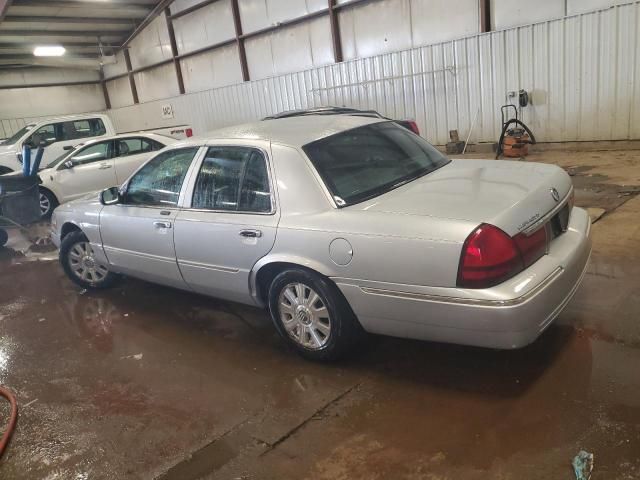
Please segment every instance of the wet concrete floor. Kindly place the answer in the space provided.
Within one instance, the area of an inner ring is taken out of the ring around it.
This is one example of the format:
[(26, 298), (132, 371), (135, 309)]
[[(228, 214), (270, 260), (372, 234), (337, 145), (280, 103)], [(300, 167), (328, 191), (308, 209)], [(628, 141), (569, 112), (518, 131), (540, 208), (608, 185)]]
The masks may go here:
[[(520, 351), (505, 352), (371, 336), (350, 359), (330, 366), (303, 361), (284, 347), (263, 311), (129, 279), (113, 290), (97, 293), (83, 292), (66, 279), (46, 244), (33, 249), (19, 232), (12, 232), (11, 247), (0, 254), (0, 383), (16, 391), (21, 408), (18, 427), (0, 466), (1, 479), (197, 479), (461, 479), (573, 479), (570, 460), (581, 448), (595, 453), (594, 479), (640, 479), (640, 198), (632, 190), (640, 185), (640, 152), (594, 152), (575, 154), (547, 152), (531, 159), (558, 163), (574, 172), (578, 205), (603, 208), (606, 212), (594, 225), (594, 251), (589, 271), (577, 295), (555, 323), (536, 343)], [(0, 406), (0, 422), (7, 418), (5, 406)]]

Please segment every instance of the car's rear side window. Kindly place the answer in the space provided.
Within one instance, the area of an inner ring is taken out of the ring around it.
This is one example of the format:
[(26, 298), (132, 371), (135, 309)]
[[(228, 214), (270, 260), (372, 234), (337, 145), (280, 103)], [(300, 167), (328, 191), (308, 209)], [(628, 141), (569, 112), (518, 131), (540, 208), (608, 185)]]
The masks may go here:
[(333, 196), (338, 206), (344, 206), (360, 202), (379, 195), (431, 172), (449, 162), (438, 150), (423, 139), (393, 122), (380, 122), (345, 131), (308, 144), (303, 148)]
[(121, 138), (116, 140), (117, 150), (117, 157), (123, 157), (147, 153), (163, 148), (163, 145), (150, 139), (139, 137), (132, 137), (130, 138)]
[(98, 136), (106, 135), (106, 129), (103, 122), (100, 118), (93, 118), (91, 119), (85, 119), (68, 122), (65, 122), (65, 131), (67, 139), (75, 139), (88, 138)]
[(231, 146), (209, 147), (197, 178), (192, 201), (192, 208), (225, 211), (232, 211), (250, 213), (269, 213), (271, 209), (271, 197), (266, 162), (263, 155), (260, 151), (250, 147)]

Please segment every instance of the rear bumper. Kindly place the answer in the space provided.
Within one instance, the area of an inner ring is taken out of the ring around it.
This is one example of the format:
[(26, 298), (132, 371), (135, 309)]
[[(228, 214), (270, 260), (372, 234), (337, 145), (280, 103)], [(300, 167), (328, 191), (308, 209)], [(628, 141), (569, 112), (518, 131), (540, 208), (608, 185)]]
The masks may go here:
[(573, 297), (585, 274), (591, 252), (590, 219), (584, 209), (574, 208), (571, 214), (568, 231), (553, 241), (547, 255), (512, 279), (494, 287), (480, 290), (449, 288), (435, 288), (334, 278), (334, 280), (349, 302), (365, 330), (374, 333), (402, 337), (504, 349), (519, 348), (533, 342), (554, 320)]

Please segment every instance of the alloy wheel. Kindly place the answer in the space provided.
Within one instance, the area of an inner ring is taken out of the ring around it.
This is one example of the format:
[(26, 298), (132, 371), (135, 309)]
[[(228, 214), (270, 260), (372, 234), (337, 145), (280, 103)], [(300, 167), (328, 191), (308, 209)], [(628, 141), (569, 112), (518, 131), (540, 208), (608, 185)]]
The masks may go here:
[(324, 301), (317, 292), (307, 285), (298, 282), (286, 285), (279, 294), (278, 305), (280, 318), (287, 333), (294, 341), (308, 349), (317, 350), (322, 349), (327, 343), (331, 334), (331, 320), (329, 312)]
[(78, 242), (70, 248), (68, 256), (69, 265), (73, 273), (80, 279), (89, 282), (98, 283), (103, 282), (109, 272), (106, 266), (96, 261), (93, 250), (89, 242)]
[(41, 192), (39, 195), (39, 202), (41, 214), (43, 216), (47, 215), (51, 207), (51, 202), (49, 198), (44, 194)]

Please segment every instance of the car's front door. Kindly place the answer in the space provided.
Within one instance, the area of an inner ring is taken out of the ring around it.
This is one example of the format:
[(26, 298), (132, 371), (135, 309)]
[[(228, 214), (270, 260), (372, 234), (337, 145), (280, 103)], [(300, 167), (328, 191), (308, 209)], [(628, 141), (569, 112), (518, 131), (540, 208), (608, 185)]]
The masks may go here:
[(124, 188), (122, 203), (105, 206), (100, 215), (100, 229), (104, 250), (110, 263), (116, 271), (147, 280), (180, 288), (187, 288), (176, 263), (174, 244), (174, 223), (179, 207), (179, 201), (184, 182), (192, 162), (198, 151), (198, 146), (171, 150), (161, 153), (151, 160), (135, 174)]
[(165, 146), (148, 138), (140, 137), (122, 137), (115, 140), (116, 153), (115, 160), (115, 171), (118, 183), (121, 184), (129, 178), (143, 163), (149, 159), (153, 152)]
[(185, 280), (194, 291), (239, 302), (252, 303), (249, 288), (249, 275), (254, 264), (271, 250), (274, 244), (279, 216), (272, 187), (270, 166), (266, 152), (257, 148), (240, 146), (211, 146), (201, 161), (195, 180), (185, 194), (185, 208), (180, 211), (175, 221), (174, 239), (178, 264)]
[(91, 144), (83, 148), (78, 149), (76, 153), (57, 167), (56, 182), (62, 195), (61, 202), (69, 201), (94, 191), (117, 185), (113, 156), (113, 142), (109, 140)]

